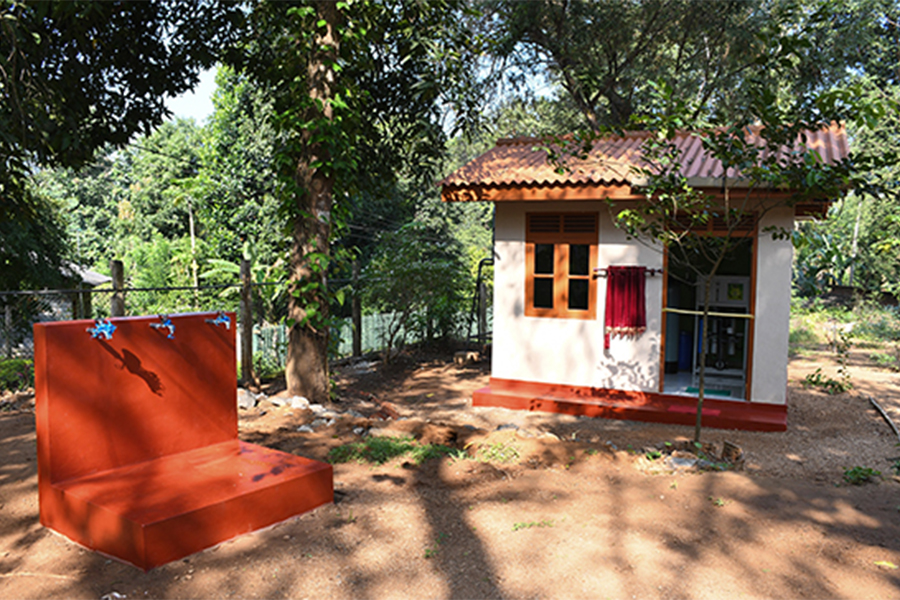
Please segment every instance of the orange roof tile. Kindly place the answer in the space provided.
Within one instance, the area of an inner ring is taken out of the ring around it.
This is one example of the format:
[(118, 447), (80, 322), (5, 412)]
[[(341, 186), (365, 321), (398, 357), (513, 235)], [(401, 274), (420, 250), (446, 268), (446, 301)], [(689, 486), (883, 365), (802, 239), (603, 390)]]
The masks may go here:
[[(640, 178), (634, 168), (645, 166), (642, 156), (642, 144), (650, 134), (646, 132), (629, 132), (622, 136), (608, 136), (597, 141), (586, 159), (567, 158), (565, 168), (559, 173), (547, 159), (547, 154), (541, 147), (547, 145), (547, 141), (537, 138), (515, 138), (499, 140), (494, 148), (474, 159), (438, 183), (445, 189), (518, 186), (540, 187), (637, 184)], [(720, 161), (711, 157), (703, 148), (701, 137), (692, 133), (678, 133), (674, 141), (681, 154), (684, 176), (697, 180), (722, 178), (725, 169)], [(806, 149), (817, 151), (826, 163), (832, 164), (848, 157), (848, 144), (845, 128), (835, 124), (830, 127), (806, 132)], [(757, 128), (751, 128), (747, 135), (747, 143), (763, 145)], [(737, 173), (732, 167), (727, 174), (727, 178), (736, 179)], [(799, 139), (793, 150), (800, 151), (803, 145)], [(784, 153), (788, 150), (782, 147), (779, 152)]]

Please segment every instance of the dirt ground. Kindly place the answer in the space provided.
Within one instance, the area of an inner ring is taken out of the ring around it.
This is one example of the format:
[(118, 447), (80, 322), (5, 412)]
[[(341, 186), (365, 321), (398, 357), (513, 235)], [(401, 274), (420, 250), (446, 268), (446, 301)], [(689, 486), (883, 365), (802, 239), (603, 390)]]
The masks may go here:
[[(890, 467), (900, 454), (895, 434), (869, 401), (871, 395), (900, 422), (900, 375), (873, 367), (863, 349), (852, 354), (853, 392), (831, 397), (818, 389), (804, 389), (800, 382), (818, 367), (833, 373), (835, 365), (828, 352), (809, 352), (790, 361), (789, 430), (783, 434), (705, 430), (706, 455), (719, 454), (726, 439), (744, 451), (742, 468), (716, 472), (675, 468), (663, 455), (692, 437), (692, 428), (470, 407), (471, 391), (487, 383), (487, 365), (455, 366), (447, 356), (402, 357), (389, 369), (369, 362), (345, 367), (339, 375), (340, 399), (325, 416), (285, 405), (286, 396), (274, 382), (255, 408), (239, 411), (242, 439), (322, 460), (331, 448), (372, 435), (412, 435), (424, 442), (446, 444), (469, 453), (417, 463), (399, 457), (382, 465), (343, 463), (334, 466), (335, 503), (146, 573), (77, 546), (39, 525), (33, 407), (29, 395), (0, 398), (0, 597), (5, 598), (453, 598), (826, 598), (900, 598), (900, 483)], [(855, 467), (873, 468), (884, 475), (875, 482), (857, 486), (843, 482), (844, 470)], [(318, 419), (312, 432), (296, 431)]]

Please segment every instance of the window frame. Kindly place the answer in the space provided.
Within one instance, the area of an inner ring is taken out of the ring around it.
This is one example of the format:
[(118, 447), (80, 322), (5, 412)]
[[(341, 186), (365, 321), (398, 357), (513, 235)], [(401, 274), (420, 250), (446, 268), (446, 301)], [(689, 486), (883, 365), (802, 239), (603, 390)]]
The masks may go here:
[[(525, 256), (526, 265), (525, 282), (525, 316), (532, 317), (592, 320), (596, 319), (597, 302), (597, 277), (595, 270), (598, 266), (599, 228), (599, 212), (543, 212), (541, 213), (526, 213)], [(539, 308), (534, 306), (534, 281), (548, 276), (535, 273), (536, 244), (552, 244), (554, 251), (553, 293), (553, 308)], [(569, 275), (569, 245), (588, 245), (589, 266), (587, 275)], [(579, 279), (588, 281), (588, 309), (569, 309), (568, 304), (569, 280)], [(545, 227), (532, 227), (533, 216), (546, 217), (559, 216), (559, 228), (555, 231), (550, 231)], [(583, 226), (586, 218), (593, 219), (593, 231), (586, 231)], [(567, 227), (567, 221), (576, 222), (580, 220), (582, 227)]]

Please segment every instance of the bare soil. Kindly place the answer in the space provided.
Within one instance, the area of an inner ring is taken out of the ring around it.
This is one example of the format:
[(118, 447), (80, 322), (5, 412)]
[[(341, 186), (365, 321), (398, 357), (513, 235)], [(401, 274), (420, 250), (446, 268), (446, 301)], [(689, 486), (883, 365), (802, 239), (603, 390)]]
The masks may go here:
[[(268, 398), (240, 414), (241, 438), (323, 461), (332, 447), (362, 439), (359, 434), (412, 435), (424, 443), (443, 443), (468, 453), (416, 463), (401, 456), (382, 465), (353, 463), (335, 464), (335, 503), (146, 573), (80, 547), (39, 525), (33, 404), (29, 394), (0, 397), (0, 598), (208, 598), (212, 597), (409, 598), (579, 597), (701, 598), (884, 598), (900, 596), (900, 484), (890, 468), (900, 454), (895, 434), (868, 400), (872, 396), (900, 422), (900, 375), (874, 367), (864, 350), (851, 355), (852, 392), (833, 396), (800, 383), (817, 368), (834, 375), (833, 355), (822, 349), (790, 360), (789, 430), (783, 434), (705, 430), (705, 455), (715, 464), (726, 440), (741, 448), (744, 460), (726, 471), (677, 469), (651, 451), (690, 458), (692, 428), (470, 407), (471, 391), (488, 383), (487, 365), (455, 366), (447, 355), (402, 357), (389, 367), (371, 364), (348, 366), (340, 372), (335, 422), (318, 425), (313, 433), (296, 431), (317, 417), (310, 411), (276, 405), (285, 396), (276, 381), (267, 385)], [(843, 480), (844, 470), (858, 466), (879, 470), (883, 476), (866, 485), (850, 485)]]

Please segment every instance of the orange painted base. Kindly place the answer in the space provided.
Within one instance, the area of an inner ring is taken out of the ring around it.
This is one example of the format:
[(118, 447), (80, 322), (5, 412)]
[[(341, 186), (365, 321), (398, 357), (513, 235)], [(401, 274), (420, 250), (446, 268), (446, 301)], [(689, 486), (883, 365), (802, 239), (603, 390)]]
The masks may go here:
[[(529, 382), (492, 378), (489, 386), (475, 391), (473, 395), (473, 406), (493, 406), (519, 410), (536, 411), (614, 419), (687, 425), (695, 425), (697, 401), (694, 397)], [(787, 406), (780, 405), (705, 398), (702, 413), (702, 425), (706, 427), (755, 431), (785, 431), (787, 427)]]
[(41, 523), (87, 547), (148, 570), (245, 533), (282, 521), (334, 500), (331, 465), (238, 441), (234, 328), (214, 323), (215, 313), (170, 316), (175, 331), (159, 327), (160, 317), (113, 318), (115, 329), (110, 339), (92, 337), (88, 330), (95, 323), (83, 321), (35, 324), (34, 330), (38, 481)]
[(65, 535), (77, 543), (115, 557), (146, 570), (165, 564), (235, 537), (283, 521), (333, 500), (332, 467), (326, 464), (247, 443), (232, 441), (56, 484), (41, 489), (41, 523)]

